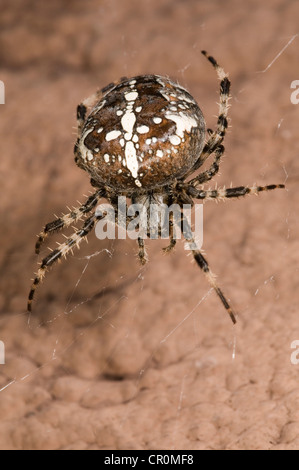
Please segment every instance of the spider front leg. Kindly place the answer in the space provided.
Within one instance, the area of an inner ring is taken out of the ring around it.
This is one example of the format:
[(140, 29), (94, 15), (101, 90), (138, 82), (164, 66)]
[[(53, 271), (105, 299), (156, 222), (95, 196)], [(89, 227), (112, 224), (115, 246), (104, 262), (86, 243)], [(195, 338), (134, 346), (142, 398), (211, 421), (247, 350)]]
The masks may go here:
[(35, 246), (35, 250), (36, 254), (39, 254), (41, 245), (42, 245), (48, 235), (63, 229), (67, 227), (72, 223), (76, 222), (84, 215), (89, 213), (96, 205), (99, 199), (104, 196), (104, 190), (100, 189), (90, 196), (88, 198), (85, 203), (78, 207), (73, 209), (70, 213), (64, 215), (51, 222), (47, 223), (43, 230), (42, 230), (38, 236), (38, 239)]
[(220, 80), (220, 96), (219, 111), (217, 123), (217, 127), (215, 131), (208, 129), (209, 137), (204, 147), (202, 152), (197, 160), (186, 176), (188, 176), (198, 169), (213, 152), (216, 151), (222, 142), (225, 136), (228, 125), (228, 121), (227, 119), (229, 106), (230, 92), (230, 81), (227, 75), (223, 69), (212, 56), (207, 55), (206, 51), (202, 51), (202, 54), (208, 59), (215, 69), (219, 80)]
[(227, 75), (223, 69), (212, 56), (208, 56), (207, 52), (202, 50), (202, 54), (208, 59), (215, 69), (219, 80), (220, 80), (220, 94), (219, 113), (217, 123), (217, 127), (216, 131), (211, 133), (207, 143), (204, 148), (201, 158), (202, 164), (208, 156), (216, 149), (223, 140), (228, 126), (227, 116), (229, 107), (230, 89), (230, 82)]

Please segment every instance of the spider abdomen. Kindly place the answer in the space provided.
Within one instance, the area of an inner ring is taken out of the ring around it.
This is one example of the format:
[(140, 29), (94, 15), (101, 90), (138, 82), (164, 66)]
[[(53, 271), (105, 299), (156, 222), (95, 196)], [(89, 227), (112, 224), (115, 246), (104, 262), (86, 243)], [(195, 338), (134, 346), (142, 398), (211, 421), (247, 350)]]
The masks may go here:
[(182, 178), (195, 163), (203, 149), (205, 137), (205, 123), (203, 115), (195, 100), (185, 89), (166, 78), (155, 75), (144, 75), (127, 79), (123, 79), (117, 84), (106, 87), (100, 100), (95, 103), (83, 126), (75, 148), (76, 164), (89, 173), (94, 183), (104, 184), (114, 190), (129, 193), (137, 190), (146, 191), (164, 186), (178, 178)]
[[(186, 248), (191, 250), (195, 261), (218, 296), (232, 321), (236, 324), (236, 317), (229, 303), (218, 285), (206, 259), (202, 253), (185, 212), (185, 204), (191, 204), (194, 200), (225, 200), (285, 187), (284, 184), (248, 187), (244, 186), (206, 190), (198, 187), (209, 181), (218, 173), (224, 150), (223, 142), (228, 124), (230, 82), (228, 76), (213, 57), (202, 51), (214, 68), (220, 82), (220, 94), (219, 111), (216, 130), (208, 132), (209, 136), (205, 143), (205, 122), (201, 111), (192, 96), (183, 88), (166, 78), (154, 74), (121, 79), (118, 83), (109, 85), (82, 102), (77, 108), (78, 138), (75, 147), (75, 160), (78, 166), (88, 172), (91, 177), (91, 184), (97, 188), (80, 206), (48, 223), (40, 233), (35, 248), (37, 254), (47, 236), (70, 226), (85, 217), (83, 225), (70, 236), (42, 260), (31, 286), (26, 307), (30, 313), (35, 291), (50, 267), (82, 242), (101, 220), (106, 218), (112, 208), (113, 222), (137, 237), (139, 259), (142, 265), (147, 261), (144, 238), (165, 238), (165, 231), (171, 240), (163, 252), (170, 252), (176, 244), (176, 227), (187, 242)], [(214, 157), (209, 167), (186, 181), (213, 153)], [(98, 201), (104, 197), (109, 203), (110, 209), (96, 208)], [(127, 207), (128, 198), (133, 202), (132, 206)], [(87, 107), (92, 108), (87, 117)], [(135, 219), (136, 212), (139, 212), (139, 219)], [(109, 237), (106, 231), (104, 238)]]

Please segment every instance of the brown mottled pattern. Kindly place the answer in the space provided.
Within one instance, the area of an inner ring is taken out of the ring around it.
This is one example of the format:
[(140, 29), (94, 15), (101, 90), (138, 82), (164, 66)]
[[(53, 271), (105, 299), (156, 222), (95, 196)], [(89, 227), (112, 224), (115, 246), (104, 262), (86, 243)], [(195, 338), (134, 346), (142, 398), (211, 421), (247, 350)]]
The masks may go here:
[[(80, 141), (76, 149), (76, 160), (78, 165), (90, 173), (94, 180), (116, 189), (129, 192), (136, 189), (136, 183), (129, 169), (124, 165), (125, 159), (124, 143), (121, 145), (125, 132), (122, 126), (121, 119), (127, 108), (127, 102), (125, 95), (135, 90), (139, 96), (133, 101), (133, 111), (136, 118), (133, 129), (133, 135), (138, 136), (138, 142), (134, 144), (138, 163), (138, 179), (145, 191), (158, 188), (177, 177), (182, 177), (194, 164), (201, 152), (204, 144), (205, 122), (201, 111), (192, 96), (180, 86), (163, 77), (152, 75), (144, 75), (122, 81), (114, 86), (109, 86), (100, 101), (94, 104), (83, 129)], [(179, 140), (180, 144), (174, 145), (168, 138), (177, 135), (177, 123), (168, 116), (175, 115), (182, 120), (186, 119), (196, 123), (184, 131), (184, 138)], [(87, 160), (80, 152), (79, 148), (80, 144), (92, 152), (93, 159)], [(105, 136), (112, 131), (120, 131), (121, 135), (114, 139), (107, 141)], [(146, 126), (150, 129), (144, 133), (138, 132), (139, 126)], [(162, 122), (154, 123), (153, 118), (160, 118)], [(109, 161), (105, 160), (104, 155), (109, 156)], [(121, 110), (123, 115), (117, 115)], [(129, 84), (135, 82), (134, 86)]]

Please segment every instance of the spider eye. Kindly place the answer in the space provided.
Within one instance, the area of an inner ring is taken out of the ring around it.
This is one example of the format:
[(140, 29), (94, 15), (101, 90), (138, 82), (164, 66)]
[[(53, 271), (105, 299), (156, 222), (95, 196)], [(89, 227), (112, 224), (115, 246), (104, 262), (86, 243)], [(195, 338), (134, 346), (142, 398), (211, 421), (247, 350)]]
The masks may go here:
[(204, 117), (194, 98), (183, 88), (164, 77), (153, 75), (143, 75), (128, 79), (124, 79), (113, 86), (105, 87), (102, 99), (95, 104), (84, 124), (82, 132), (75, 150), (77, 164), (91, 175), (92, 179), (113, 189), (129, 193), (138, 189), (148, 191), (164, 186), (185, 175), (199, 157), (204, 145), (205, 127)]

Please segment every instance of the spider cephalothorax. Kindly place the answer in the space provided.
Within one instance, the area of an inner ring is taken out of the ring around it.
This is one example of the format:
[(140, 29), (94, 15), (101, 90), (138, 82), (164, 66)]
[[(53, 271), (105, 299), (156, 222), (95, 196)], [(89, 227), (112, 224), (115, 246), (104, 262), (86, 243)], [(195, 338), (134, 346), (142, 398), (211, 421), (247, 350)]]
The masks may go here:
[[(230, 87), (230, 80), (212, 56), (208, 56), (204, 50), (203, 53), (213, 65), (220, 80), (220, 97), (219, 112), (216, 131), (208, 130), (208, 137), (205, 141), (205, 122), (202, 112), (193, 97), (183, 88), (167, 78), (156, 75), (143, 75), (131, 78), (123, 78), (119, 82), (111, 84), (84, 101), (77, 107), (78, 137), (75, 146), (75, 160), (78, 166), (86, 171), (91, 177), (91, 184), (96, 190), (80, 207), (47, 224), (39, 236), (36, 246), (37, 254), (46, 236), (85, 217), (84, 225), (49, 255), (43, 259), (34, 280), (29, 294), (28, 308), (30, 312), (35, 289), (42, 279), (48, 267), (63, 256), (67, 255), (74, 245), (78, 245), (94, 227), (96, 221), (104, 217), (95, 210), (100, 198), (104, 197), (111, 203), (115, 211), (117, 224), (117, 200), (120, 196), (129, 198), (134, 202), (142, 202), (148, 209), (152, 200), (168, 206), (175, 203), (182, 208), (185, 203), (193, 203), (193, 199), (203, 200), (208, 199), (221, 200), (243, 196), (284, 187), (284, 184), (248, 187), (222, 188), (211, 190), (204, 190), (200, 185), (211, 180), (218, 171), (221, 158), (224, 152), (223, 141), (228, 124), (227, 118)], [(217, 284), (206, 260), (197, 246), (193, 236), (184, 234), (195, 260), (215, 290), (234, 323), (236, 319), (231, 307)], [(138, 237), (140, 263), (146, 263), (146, 257), (143, 237)], [(213, 162), (204, 172), (191, 176), (207, 159), (213, 153)], [(169, 220), (170, 244), (164, 251), (170, 251), (175, 245), (176, 241), (173, 232), (173, 221)]]

